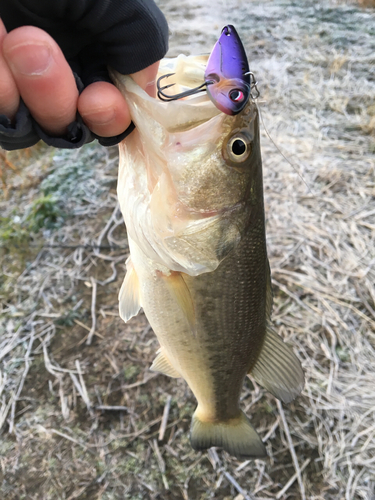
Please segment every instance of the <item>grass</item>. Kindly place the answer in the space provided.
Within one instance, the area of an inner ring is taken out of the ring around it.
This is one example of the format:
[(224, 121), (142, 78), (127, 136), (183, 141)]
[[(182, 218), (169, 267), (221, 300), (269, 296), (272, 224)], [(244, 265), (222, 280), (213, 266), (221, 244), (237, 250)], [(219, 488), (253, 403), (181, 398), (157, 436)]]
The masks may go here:
[[(0, 497), (15, 500), (210, 499), (250, 499), (373, 500), (375, 488), (375, 394), (374, 390), (375, 368), (375, 174), (373, 129), (369, 128), (375, 103), (375, 86), (369, 74), (374, 52), (374, 11), (338, 2), (219, 2), (214, 11), (209, 5), (191, 0), (177, 7), (172, 0), (159, 1), (172, 27), (171, 56), (188, 49), (196, 53), (210, 50), (222, 25), (232, 21), (242, 36), (261, 90), (259, 104), (265, 125), (279, 148), (294, 165), (287, 164), (261, 127), (268, 242), (275, 300), (273, 319), (281, 335), (294, 348), (306, 372), (306, 387), (299, 399), (284, 407), (250, 380), (244, 384), (241, 405), (266, 443), (269, 459), (239, 462), (218, 449), (196, 454), (189, 445), (188, 432), (195, 401), (184, 382), (148, 372), (158, 346), (143, 314), (124, 324), (118, 316), (117, 301), (128, 252), (126, 234), (116, 200), (117, 150), (89, 145), (79, 151), (61, 152), (38, 146), (29, 151), (6, 154), (17, 170), (6, 171), (6, 190), (0, 199), (1, 222), (0, 339)], [(161, 424), (165, 408), (169, 411), (165, 429)], [(86, 343), (91, 331), (94, 335), (90, 346)]]

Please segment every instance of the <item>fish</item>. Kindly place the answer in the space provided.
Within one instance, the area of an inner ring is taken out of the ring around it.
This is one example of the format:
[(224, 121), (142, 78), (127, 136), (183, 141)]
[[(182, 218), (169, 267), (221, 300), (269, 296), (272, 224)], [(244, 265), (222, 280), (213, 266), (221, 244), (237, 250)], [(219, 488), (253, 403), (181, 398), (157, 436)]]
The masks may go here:
[[(240, 407), (240, 394), (245, 379), (248, 375), (281, 401), (288, 403), (300, 393), (304, 384), (304, 376), (299, 360), (276, 332), (271, 322), (272, 296), (270, 268), (267, 255), (258, 109), (253, 99), (248, 99), (244, 107), (235, 114), (224, 113), (206, 93), (167, 102), (148, 96), (130, 77), (111, 71), (111, 77), (126, 99), (135, 129), (119, 146), (118, 198), (127, 229), (130, 255), (126, 263), (127, 271), (119, 293), (119, 313), (125, 323), (143, 309), (160, 345), (150, 370), (186, 380), (198, 403), (192, 418), (189, 439), (194, 450), (205, 450), (213, 446), (220, 447), (239, 459), (266, 457), (266, 450), (262, 440)], [(170, 75), (177, 91), (185, 92), (204, 77), (209, 56), (179, 56), (161, 61), (160, 75)]]

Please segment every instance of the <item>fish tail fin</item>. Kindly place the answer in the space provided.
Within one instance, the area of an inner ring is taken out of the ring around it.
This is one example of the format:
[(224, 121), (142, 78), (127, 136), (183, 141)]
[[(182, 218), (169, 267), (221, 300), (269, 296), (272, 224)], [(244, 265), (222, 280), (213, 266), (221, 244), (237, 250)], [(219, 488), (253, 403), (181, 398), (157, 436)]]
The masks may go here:
[(267, 456), (265, 447), (261, 439), (250, 423), (245, 414), (241, 411), (238, 417), (229, 420), (225, 422), (220, 422), (204, 421), (198, 414), (199, 407), (193, 415), (190, 437), (192, 447), (196, 450), (204, 450), (214, 446), (221, 447), (230, 454), (240, 459), (255, 458), (259, 458)]

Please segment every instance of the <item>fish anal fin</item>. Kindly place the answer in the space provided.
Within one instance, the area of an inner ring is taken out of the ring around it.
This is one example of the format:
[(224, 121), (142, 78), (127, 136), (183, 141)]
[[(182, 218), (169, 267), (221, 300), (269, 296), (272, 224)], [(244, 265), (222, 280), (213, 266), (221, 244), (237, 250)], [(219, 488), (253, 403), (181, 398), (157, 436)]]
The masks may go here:
[(160, 349), (150, 368), (151, 371), (159, 372), (164, 374), (173, 378), (177, 378), (181, 377), (180, 373), (175, 369), (164, 353), (163, 349)]
[(217, 446), (222, 448), (232, 455), (240, 459), (257, 458), (261, 458), (267, 456), (266, 449), (261, 439), (250, 423), (245, 414), (241, 411), (238, 417), (225, 422), (204, 421), (199, 414), (199, 407), (193, 416), (190, 437), (192, 447), (196, 450), (204, 450), (213, 446)]
[(278, 334), (274, 330), (271, 325), (267, 325), (266, 335), (263, 347), (259, 357), (255, 365), (249, 373), (255, 380), (269, 392), (285, 403), (289, 403), (299, 395), (304, 386), (304, 374), (300, 363), (290, 347), (286, 345)]
[(141, 307), (140, 288), (139, 280), (136, 272), (132, 263), (131, 259), (129, 258), (126, 263), (127, 271), (122, 285), (119, 294), (119, 313), (121, 318), (126, 322), (133, 316), (137, 315)]
[(170, 293), (175, 299), (177, 303), (181, 309), (189, 325), (191, 330), (194, 335), (196, 334), (196, 322), (195, 309), (191, 294), (189, 289), (183, 277), (183, 273), (173, 271), (168, 275), (160, 273), (160, 275), (164, 281)]

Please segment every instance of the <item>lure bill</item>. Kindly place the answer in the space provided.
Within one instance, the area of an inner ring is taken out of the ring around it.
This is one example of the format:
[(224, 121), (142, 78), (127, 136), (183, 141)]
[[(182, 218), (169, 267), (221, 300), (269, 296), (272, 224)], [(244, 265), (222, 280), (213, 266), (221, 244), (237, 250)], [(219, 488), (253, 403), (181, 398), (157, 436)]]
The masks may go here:
[(223, 28), (222, 32), (211, 53), (206, 66), (205, 70), (203, 83), (191, 89), (172, 95), (165, 92), (176, 84), (172, 83), (161, 86), (161, 81), (174, 75), (171, 73), (165, 74), (159, 78), (157, 83), (159, 100), (167, 101), (178, 100), (206, 90), (209, 97), (216, 107), (225, 114), (231, 115), (235, 115), (243, 109), (251, 96), (251, 91), (252, 87), (256, 87), (256, 82), (252, 81), (253, 75), (250, 71), (246, 53), (241, 40), (233, 25), (228, 25)]

